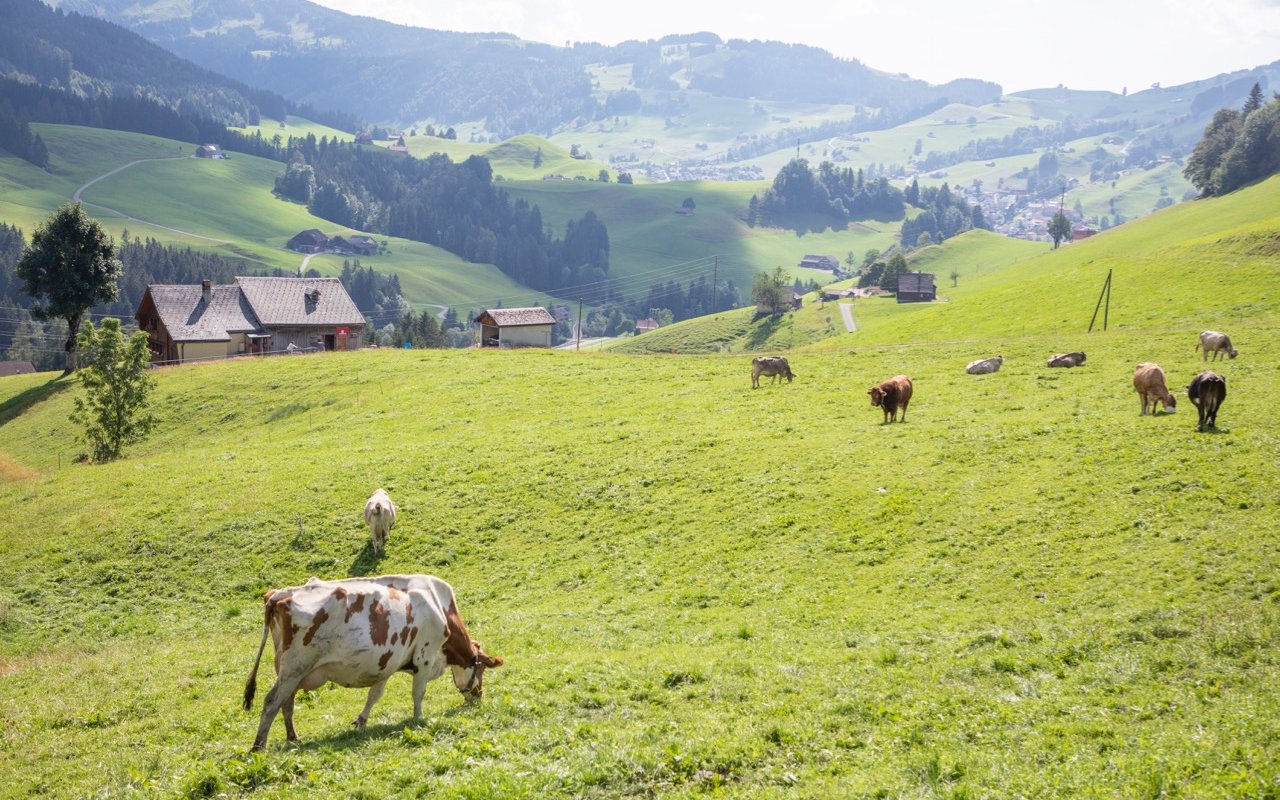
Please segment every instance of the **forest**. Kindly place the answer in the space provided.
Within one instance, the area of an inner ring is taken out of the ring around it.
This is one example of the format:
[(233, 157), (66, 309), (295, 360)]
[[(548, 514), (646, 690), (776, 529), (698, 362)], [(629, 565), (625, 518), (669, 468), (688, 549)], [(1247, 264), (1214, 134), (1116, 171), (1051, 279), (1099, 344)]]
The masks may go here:
[(862, 219), (893, 220), (901, 219), (905, 212), (903, 191), (890, 185), (886, 178), (867, 179), (863, 171), (837, 167), (829, 162), (822, 162), (815, 174), (805, 158), (792, 159), (782, 168), (762, 197), (752, 196), (748, 209), (747, 224), (790, 228), (819, 230), (823, 227), (843, 228), (849, 221)]

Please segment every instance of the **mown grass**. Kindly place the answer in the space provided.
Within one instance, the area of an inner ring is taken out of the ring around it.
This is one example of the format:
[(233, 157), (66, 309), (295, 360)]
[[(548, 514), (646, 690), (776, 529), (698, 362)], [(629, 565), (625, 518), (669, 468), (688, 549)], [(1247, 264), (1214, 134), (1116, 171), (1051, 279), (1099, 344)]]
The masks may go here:
[[(1278, 536), (1280, 422), (1268, 406), (1280, 384), (1280, 344), (1263, 336), (1222, 369), (1231, 387), (1217, 433), (1196, 434), (1191, 414), (1140, 417), (1128, 377), (1137, 360), (1158, 360), (1179, 387), (1202, 365), (1180, 333), (1112, 331), (1091, 340), (1083, 369), (1045, 370), (1042, 359), (1059, 337), (996, 337), (975, 345), (871, 346), (793, 355), (796, 382), (750, 390), (746, 358), (513, 352), (375, 352), (207, 365), (159, 372), (159, 430), (121, 463), (57, 467), (58, 453), (73, 452), (69, 392), (56, 395), (3, 424), (3, 453), (42, 476), (0, 485), (0, 710), (7, 722), (0, 760), (6, 796), (496, 796), (975, 797), (1264, 797), (1280, 788)], [(277, 730), (265, 755), (244, 757), (257, 717), (237, 710), (240, 690), (259, 637), (261, 590), (308, 578), (397, 571), (431, 571), (453, 582), (474, 636), (509, 661), (488, 677), (485, 702), (465, 710), (446, 680), (431, 687), (423, 721), (408, 719), (408, 680), (395, 679), (365, 732), (349, 730), (364, 693), (328, 687), (303, 699), (297, 712), (302, 745), (286, 746)], [(390, 490), (402, 512), (384, 558), (373, 558), (358, 513), (376, 485)], [(917, 379), (907, 423), (883, 426), (864, 389), (898, 371)], [(962, 372), (977, 348), (1006, 355), (1000, 374), (976, 377)]]

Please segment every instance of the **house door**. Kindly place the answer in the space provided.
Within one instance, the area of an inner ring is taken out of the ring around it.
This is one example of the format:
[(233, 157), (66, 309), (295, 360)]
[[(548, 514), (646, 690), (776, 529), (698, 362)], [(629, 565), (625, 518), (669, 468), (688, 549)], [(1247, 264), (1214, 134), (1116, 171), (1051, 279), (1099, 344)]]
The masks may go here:
[(336, 336), (333, 334), (326, 334), (324, 337), (324, 347), (325, 351), (332, 351), (336, 349)]

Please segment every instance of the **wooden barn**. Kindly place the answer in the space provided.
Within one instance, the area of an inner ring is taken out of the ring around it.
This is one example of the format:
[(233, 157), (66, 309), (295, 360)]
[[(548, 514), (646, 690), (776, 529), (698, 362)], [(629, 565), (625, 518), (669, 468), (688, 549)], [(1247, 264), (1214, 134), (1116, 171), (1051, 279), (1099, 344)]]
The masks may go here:
[(936, 299), (936, 290), (933, 273), (907, 272), (898, 275), (898, 286), (896, 296), (898, 303), (919, 302), (930, 302)]
[(538, 307), (506, 308), (486, 309), (476, 317), (475, 322), (481, 326), (480, 342), (482, 347), (550, 347), (555, 319), (545, 308)]
[(303, 253), (320, 253), (329, 245), (329, 239), (324, 233), (317, 229), (309, 229), (300, 232), (290, 239), (286, 246), (290, 250)]
[(196, 147), (196, 156), (201, 158), (214, 159), (223, 159), (225, 157), (218, 144), (205, 144)]
[(199, 285), (149, 285), (135, 315), (140, 330), (148, 333), (152, 360), (163, 364), (300, 350), (341, 350), (362, 348), (366, 321), (337, 278), (236, 277), (234, 285), (215, 285), (207, 279)]

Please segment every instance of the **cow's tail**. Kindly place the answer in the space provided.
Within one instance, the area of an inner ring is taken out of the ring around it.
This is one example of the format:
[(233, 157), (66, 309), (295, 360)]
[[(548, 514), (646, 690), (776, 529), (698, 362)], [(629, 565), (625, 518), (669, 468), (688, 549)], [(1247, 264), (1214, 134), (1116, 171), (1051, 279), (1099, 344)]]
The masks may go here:
[(273, 608), (269, 594), (267, 600), (264, 604), (264, 619), (262, 636), (253, 667), (246, 683), (243, 700), (243, 709), (247, 711), (251, 710), (256, 691), (256, 676), (269, 631), (270, 618)]

